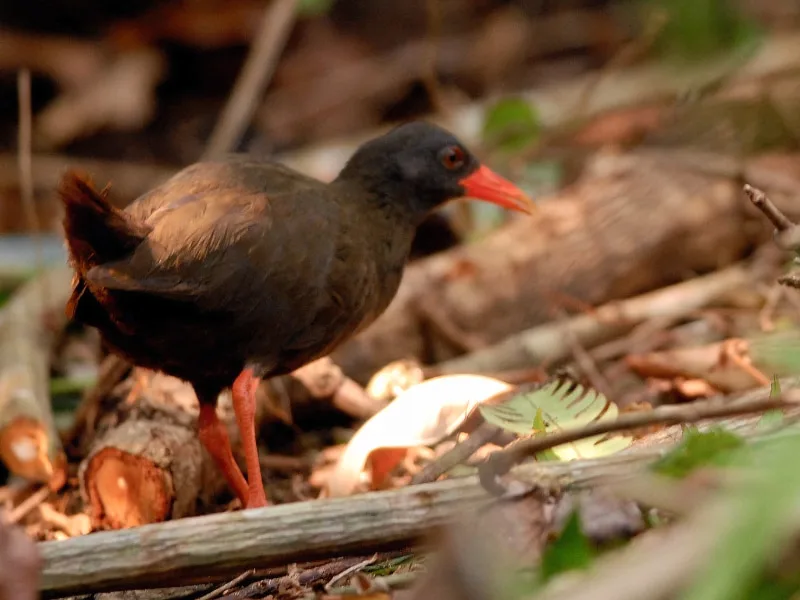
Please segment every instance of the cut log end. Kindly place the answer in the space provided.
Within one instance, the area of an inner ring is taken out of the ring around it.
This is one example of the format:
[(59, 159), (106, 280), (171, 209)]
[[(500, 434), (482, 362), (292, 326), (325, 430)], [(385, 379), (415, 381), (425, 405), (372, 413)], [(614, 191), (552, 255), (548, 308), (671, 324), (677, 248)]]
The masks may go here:
[(202, 450), (193, 429), (166, 420), (166, 415), (161, 414), (149, 419), (124, 421), (120, 426), (106, 432), (97, 442), (87, 458), (80, 464), (79, 475), (82, 492), (89, 507), (93, 527), (119, 529), (194, 515), (206, 482)]
[(136, 455), (114, 447), (106, 447), (94, 454), (87, 464), (84, 479), (91, 509), (93, 527), (127, 528), (166, 520), (170, 515), (174, 494), (171, 475), (148, 458)]
[(57, 490), (66, 482), (66, 457), (58, 445), (51, 439), (51, 435), (41, 422), (28, 417), (17, 417), (0, 429), (0, 458), (8, 467), (10, 471), (29, 480), (49, 484), (52, 489)]

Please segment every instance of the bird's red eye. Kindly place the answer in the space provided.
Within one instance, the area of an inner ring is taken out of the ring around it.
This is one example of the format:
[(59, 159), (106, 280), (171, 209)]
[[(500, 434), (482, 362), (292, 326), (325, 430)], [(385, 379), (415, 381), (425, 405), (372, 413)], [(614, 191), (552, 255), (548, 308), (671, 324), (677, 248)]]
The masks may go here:
[(441, 162), (447, 169), (452, 170), (458, 169), (464, 165), (465, 157), (463, 150), (458, 146), (447, 146), (440, 154)]

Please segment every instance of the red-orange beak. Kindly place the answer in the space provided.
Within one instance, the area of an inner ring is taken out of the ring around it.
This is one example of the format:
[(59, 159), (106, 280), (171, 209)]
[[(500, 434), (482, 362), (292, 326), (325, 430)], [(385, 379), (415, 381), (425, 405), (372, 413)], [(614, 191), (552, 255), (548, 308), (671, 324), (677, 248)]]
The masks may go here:
[(476, 171), (458, 182), (465, 190), (465, 196), (493, 203), (505, 208), (531, 214), (536, 208), (531, 198), (511, 182), (498, 175), (486, 166), (481, 165)]

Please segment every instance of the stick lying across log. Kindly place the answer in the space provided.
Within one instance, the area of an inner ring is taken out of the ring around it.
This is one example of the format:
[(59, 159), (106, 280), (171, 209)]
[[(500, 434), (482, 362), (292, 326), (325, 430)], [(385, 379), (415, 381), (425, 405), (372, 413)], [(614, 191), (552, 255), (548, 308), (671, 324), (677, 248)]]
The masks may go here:
[(48, 387), (50, 354), (50, 343), (54, 334), (65, 320), (64, 309), (70, 289), (71, 272), (63, 267), (46, 272), (23, 286), (0, 312), (0, 458), (12, 472), (25, 478), (59, 487), (65, 477), (65, 458), (53, 420)]
[[(249, 568), (260, 568), (366, 552), (414, 543), (437, 527), (453, 521), (469, 511), (485, 507), (491, 498), (480, 485), (477, 475), (342, 498), (293, 503), (257, 509), (190, 518), (111, 532), (102, 532), (39, 545), (44, 562), (41, 583), (44, 598), (64, 597), (70, 594), (184, 585), (226, 579)], [(545, 488), (552, 483), (577, 488), (590, 487), (619, 478), (629, 478), (632, 472), (668, 451), (682, 436), (682, 426), (672, 426), (638, 442), (633, 450), (603, 458), (562, 462), (528, 462), (511, 470), (515, 479)], [(739, 417), (722, 421), (726, 427), (748, 436), (758, 433), (758, 417)], [(740, 401), (765, 400), (770, 390), (760, 389), (741, 396)], [(785, 390), (800, 384), (796, 377), (780, 382)]]
[[(179, 585), (225, 578), (249, 568), (259, 568), (344, 555), (350, 552), (364, 553), (411, 543), (431, 533), (432, 529), (457, 518), (461, 511), (479, 508), (492, 500), (473, 476), (383, 492), (376, 492), (345, 498), (292, 503), (257, 509), (190, 518), (111, 532), (101, 532), (57, 542), (44, 542), (39, 545), (45, 564), (41, 581), (44, 597), (52, 598), (80, 593)], [(658, 454), (649, 450), (637, 455), (613, 457), (591, 473), (623, 473)], [(553, 463), (545, 465), (523, 465), (513, 472), (529, 479), (535, 474), (556, 477), (570, 471), (569, 463)]]

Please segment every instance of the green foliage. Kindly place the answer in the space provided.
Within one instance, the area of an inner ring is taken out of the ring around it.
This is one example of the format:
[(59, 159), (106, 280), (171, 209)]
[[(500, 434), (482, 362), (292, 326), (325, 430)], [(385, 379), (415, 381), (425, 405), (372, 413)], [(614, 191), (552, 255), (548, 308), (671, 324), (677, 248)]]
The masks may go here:
[[(535, 415), (533, 425), (534, 437), (542, 437), (547, 435), (547, 428), (542, 409), (538, 408)], [(555, 461), (559, 460), (558, 455), (552, 449), (548, 449), (537, 454), (537, 460), (544, 461)]]
[(488, 146), (512, 153), (523, 150), (537, 141), (540, 137), (542, 128), (540, 118), (535, 108), (528, 102), (522, 98), (509, 97), (500, 100), (487, 109), (483, 128), (483, 140)]
[(756, 367), (772, 375), (786, 376), (800, 374), (800, 331), (796, 328), (790, 328), (756, 336), (749, 339), (750, 357)]
[[(555, 381), (533, 392), (514, 396), (504, 403), (495, 405), (482, 405), (478, 408), (487, 422), (520, 435), (528, 435), (536, 431), (552, 432), (579, 428), (594, 422), (614, 421), (618, 415), (617, 407), (601, 394), (578, 385)], [(619, 436), (609, 437), (600, 435), (552, 448), (552, 453), (561, 460), (602, 456), (618, 452), (628, 447), (633, 439), (629, 436)]]
[[(759, 420), (756, 426), (758, 430), (769, 430), (782, 424), (784, 420), (784, 416), (782, 410), (774, 409), (765, 412)], [(777, 398), (781, 393), (780, 381), (777, 375), (773, 375), (770, 387), (769, 398)]]
[(559, 537), (547, 546), (543, 553), (540, 568), (540, 575), (543, 582), (547, 582), (554, 577), (567, 571), (585, 569), (591, 566), (596, 554), (595, 550), (581, 529), (578, 511), (572, 511)]
[(650, 0), (649, 5), (664, 14), (667, 20), (657, 39), (656, 45), (663, 55), (685, 60), (693, 60), (713, 56), (726, 51), (752, 48), (760, 38), (760, 31), (756, 25), (742, 16), (734, 0)]
[(781, 544), (793, 532), (786, 525), (800, 498), (800, 471), (797, 467), (797, 458), (800, 454), (800, 434), (773, 439), (752, 450), (752, 464), (759, 467), (751, 472), (757, 479), (739, 487), (734, 498), (734, 511), (727, 530), (721, 535), (705, 569), (682, 598), (686, 600), (744, 600), (762, 596), (753, 594), (761, 585), (764, 569), (774, 558)]
[(709, 465), (720, 466), (726, 465), (736, 458), (737, 451), (745, 447), (743, 439), (738, 436), (719, 427), (713, 428), (705, 432), (700, 432), (696, 427), (684, 427), (682, 442), (653, 464), (651, 468), (655, 471), (664, 475), (678, 478), (682, 478), (697, 468)]
[(302, 17), (314, 17), (323, 15), (327, 13), (333, 5), (335, 0), (299, 0), (297, 8), (298, 14)]
[(415, 561), (416, 557), (412, 554), (408, 554), (397, 557), (388, 559), (375, 564), (363, 567), (363, 571), (377, 577), (381, 577), (393, 574), (401, 567)]

